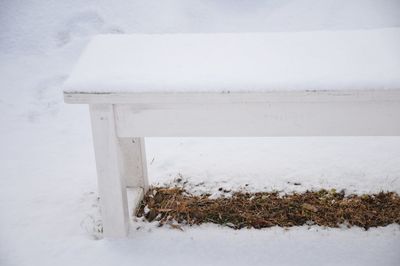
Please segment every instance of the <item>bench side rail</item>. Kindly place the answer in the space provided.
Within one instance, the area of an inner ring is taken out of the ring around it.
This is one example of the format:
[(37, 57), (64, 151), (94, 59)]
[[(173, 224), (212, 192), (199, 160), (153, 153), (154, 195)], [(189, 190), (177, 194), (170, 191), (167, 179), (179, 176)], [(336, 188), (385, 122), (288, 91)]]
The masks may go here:
[(226, 137), (299, 136), (400, 136), (400, 93), (394, 92), (367, 94), (357, 92), (336, 94), (318, 93), (301, 94), (275, 95), (268, 98), (256, 97), (252, 100), (248, 96), (243, 99), (232, 97), (230, 102), (228, 97), (219, 99), (211, 96), (208, 102), (207, 97), (203, 95), (201, 103), (198, 98), (186, 98), (187, 102), (181, 101), (171, 102), (155, 99), (151, 102), (121, 103), (114, 104), (118, 137), (140, 136), (153, 137)]

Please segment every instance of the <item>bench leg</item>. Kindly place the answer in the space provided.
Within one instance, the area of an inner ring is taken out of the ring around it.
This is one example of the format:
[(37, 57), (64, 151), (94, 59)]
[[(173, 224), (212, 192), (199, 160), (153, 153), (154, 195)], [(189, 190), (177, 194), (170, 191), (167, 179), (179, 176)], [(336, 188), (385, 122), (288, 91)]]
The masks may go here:
[(134, 188), (143, 188), (143, 194), (147, 192), (148, 186), (147, 165), (146, 160), (145, 145), (145, 141), (143, 137), (138, 138), (119, 138), (123, 157), (122, 161), (123, 165), (123, 177), (125, 178), (127, 187)]
[(114, 116), (113, 105), (107, 104), (92, 104), (90, 108), (92, 128), (95, 153), (97, 173), (98, 177), (98, 184), (103, 224), (104, 237), (123, 237), (127, 235), (129, 228), (129, 218), (127, 200), (126, 183), (123, 177), (122, 153), (116, 131)]

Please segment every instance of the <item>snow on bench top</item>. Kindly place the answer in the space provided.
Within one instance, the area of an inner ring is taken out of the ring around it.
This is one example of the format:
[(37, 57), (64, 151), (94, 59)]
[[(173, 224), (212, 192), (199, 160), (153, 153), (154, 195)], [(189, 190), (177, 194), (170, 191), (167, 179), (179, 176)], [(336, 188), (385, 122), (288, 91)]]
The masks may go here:
[(329, 90), (352, 89), (400, 89), (400, 28), (389, 28), (385, 29), (348, 31), (325, 31), (282, 33), (252, 33), (192, 34), (143, 34), (121, 35), (98, 35), (90, 42), (64, 86), (64, 91), (71, 93), (144, 92), (254, 92), (281, 90)]

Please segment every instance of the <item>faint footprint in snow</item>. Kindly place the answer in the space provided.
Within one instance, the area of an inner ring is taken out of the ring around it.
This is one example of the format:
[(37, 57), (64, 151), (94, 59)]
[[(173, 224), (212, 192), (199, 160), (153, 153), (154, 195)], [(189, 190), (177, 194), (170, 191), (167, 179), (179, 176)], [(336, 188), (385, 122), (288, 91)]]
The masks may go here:
[(117, 26), (110, 26), (106, 28), (104, 32), (101, 33), (105, 33), (116, 34), (122, 34), (126, 32), (121, 28)]
[(90, 238), (97, 240), (102, 239), (103, 235), (103, 226), (101, 216), (101, 210), (99, 204), (99, 199), (96, 194), (97, 193), (91, 192), (87, 192), (89, 193), (84, 193), (81, 199), (81, 206), (86, 214), (84, 219), (80, 223), (81, 228), (85, 231)]
[(104, 24), (103, 18), (94, 11), (85, 11), (81, 12), (67, 20), (64, 24), (64, 29), (58, 32), (56, 38), (56, 42), (59, 47), (63, 46), (69, 43), (75, 37), (82, 37), (92, 35), (101, 32)]
[(60, 105), (63, 101), (62, 97), (62, 93), (60, 93), (60, 87), (63, 82), (67, 76), (63, 75), (58, 75), (50, 78), (39, 81), (33, 90), (33, 101), (31, 102), (31, 106), (28, 111), (27, 117), (30, 122), (34, 122), (40, 117), (44, 115), (56, 115), (60, 107)]
[(103, 228), (102, 221), (101, 219), (91, 215), (87, 215), (86, 218), (81, 221), (80, 225), (81, 227), (88, 235), (89, 236), (95, 240), (98, 240), (103, 238)]
[(118, 34), (124, 33), (124, 30), (119, 27), (114, 25), (110, 26), (106, 26), (103, 18), (99, 14), (94, 11), (84, 11), (72, 17), (64, 23), (64, 29), (58, 32), (56, 38), (57, 47), (61, 47), (71, 42), (74, 38), (79, 37), (86, 37), (97, 34), (101, 33), (105, 33)]

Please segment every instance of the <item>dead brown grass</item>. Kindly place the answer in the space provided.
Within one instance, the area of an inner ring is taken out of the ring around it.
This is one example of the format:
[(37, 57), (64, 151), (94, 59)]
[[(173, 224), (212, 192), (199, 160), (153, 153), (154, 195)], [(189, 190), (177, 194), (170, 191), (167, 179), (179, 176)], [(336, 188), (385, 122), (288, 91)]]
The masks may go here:
[(350, 226), (359, 226), (367, 229), (371, 227), (384, 226), (394, 223), (400, 224), (400, 196), (393, 192), (382, 192), (378, 194), (359, 196), (355, 195), (345, 196), (344, 192), (337, 192), (333, 190), (322, 190), (314, 192), (296, 193), (281, 196), (276, 192), (263, 192), (255, 193), (239, 192), (233, 193), (231, 197), (222, 197), (215, 199), (210, 199), (208, 195), (195, 196), (187, 193), (184, 189), (176, 187), (171, 188), (159, 187), (154, 187), (146, 195), (136, 216), (143, 217), (148, 221), (158, 221), (161, 226), (166, 223), (177, 222), (181, 224), (195, 225), (209, 222), (228, 226), (236, 229), (247, 228), (262, 228), (276, 226), (289, 227), (310, 224), (332, 227), (337, 227), (343, 224)]

